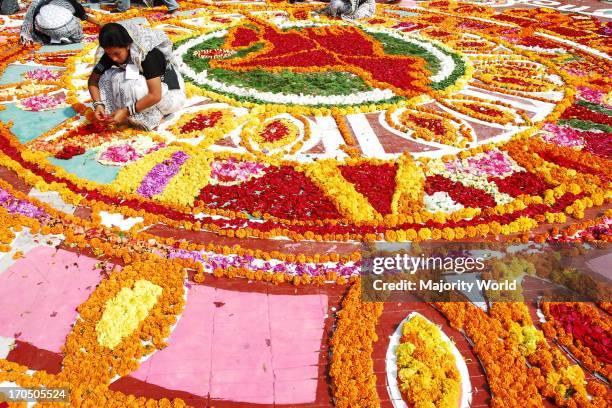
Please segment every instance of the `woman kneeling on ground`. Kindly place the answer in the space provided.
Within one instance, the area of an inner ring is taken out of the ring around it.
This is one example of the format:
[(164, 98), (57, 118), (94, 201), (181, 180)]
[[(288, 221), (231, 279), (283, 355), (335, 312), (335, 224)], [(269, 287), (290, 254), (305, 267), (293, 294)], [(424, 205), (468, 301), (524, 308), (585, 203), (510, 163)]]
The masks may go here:
[(45, 44), (57, 44), (78, 43), (82, 41), (84, 37), (82, 27), (79, 20), (88, 21), (99, 26), (100, 24), (95, 18), (87, 14), (87, 10), (76, 0), (34, 0), (30, 5), (26, 13), (20, 34), (22, 44), (31, 44), (34, 42)]
[(145, 28), (132, 23), (122, 22), (103, 25), (99, 35), (99, 42), (104, 54), (94, 68), (88, 80), (89, 91), (92, 98), (95, 111), (95, 119), (99, 121), (120, 124), (126, 122), (134, 126), (147, 130), (151, 130), (159, 125), (163, 117), (179, 110), (182, 106), (185, 99), (184, 82), (177, 70), (172, 50), (172, 43), (163, 31)]

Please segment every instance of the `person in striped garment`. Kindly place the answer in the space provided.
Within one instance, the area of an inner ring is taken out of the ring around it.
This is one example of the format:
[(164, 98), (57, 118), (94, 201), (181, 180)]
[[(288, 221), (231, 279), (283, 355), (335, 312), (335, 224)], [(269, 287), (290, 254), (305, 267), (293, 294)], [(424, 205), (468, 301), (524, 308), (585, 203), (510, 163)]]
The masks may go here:
[(17, 13), (19, 10), (19, 5), (17, 0), (0, 0), (0, 14), (5, 15), (11, 15)]
[(353, 20), (372, 17), (374, 15), (376, 8), (376, 0), (331, 0), (327, 6), (317, 12), (320, 14), (325, 14), (331, 17), (349, 20)]
[(45, 44), (64, 44), (81, 42), (83, 38), (83, 30), (80, 21), (88, 21), (94, 24), (101, 25), (93, 16), (88, 14), (86, 9), (76, 0), (34, 0), (30, 5), (26, 13), (20, 34), (22, 44), (27, 45), (35, 42)]

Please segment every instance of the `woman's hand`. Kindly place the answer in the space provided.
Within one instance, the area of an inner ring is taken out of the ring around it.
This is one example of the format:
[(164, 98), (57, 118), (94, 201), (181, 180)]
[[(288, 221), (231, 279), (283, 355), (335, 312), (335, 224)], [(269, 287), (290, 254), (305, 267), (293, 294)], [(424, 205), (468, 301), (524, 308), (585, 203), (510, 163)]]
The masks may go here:
[(21, 43), (24, 45), (28, 46), (33, 44), (35, 42), (31, 39), (29, 39), (25, 37), (21, 36), (20, 39)]
[(106, 121), (106, 116), (105, 109), (103, 105), (97, 105), (94, 112), (95, 118), (98, 122), (101, 122)]
[(112, 114), (111, 122), (115, 124), (120, 124), (125, 123), (129, 115), (128, 109), (126, 108), (121, 108), (123, 109), (119, 109)]

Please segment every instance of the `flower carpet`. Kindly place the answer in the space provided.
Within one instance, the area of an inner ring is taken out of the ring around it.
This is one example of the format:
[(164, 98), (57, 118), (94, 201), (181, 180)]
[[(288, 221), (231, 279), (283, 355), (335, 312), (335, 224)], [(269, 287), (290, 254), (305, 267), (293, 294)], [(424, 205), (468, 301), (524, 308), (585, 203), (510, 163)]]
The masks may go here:
[[(492, 277), (520, 280), (520, 296), (512, 302), (496, 302), (487, 290), (475, 297), (456, 292), (455, 302), (425, 301), (417, 296), (397, 302), (363, 300), (364, 249), (377, 244), (476, 242), (520, 245), (565, 243), (604, 246), (610, 241), (610, 188), (612, 151), (611, 22), (591, 16), (533, 7), (496, 7), (496, 3), (437, 1), (378, 6), (374, 18), (350, 22), (315, 14), (322, 4), (257, 1), (181, 1), (181, 12), (167, 16), (160, 7), (113, 14), (94, 9), (98, 21), (130, 20), (164, 31), (173, 41), (178, 67), (187, 84), (185, 107), (151, 131), (94, 123), (86, 80), (97, 60), (97, 27), (85, 22), (82, 45), (17, 47), (23, 14), (1, 16), (5, 41), (0, 46), (0, 408), (33, 406), (25, 402), (8, 402), (3, 386), (66, 388), (71, 394), (66, 402), (39, 402), (36, 406), (167, 407), (544, 407), (603, 407), (609, 405), (612, 356), (609, 255), (587, 261), (598, 277), (587, 281), (551, 271), (560, 258), (533, 255), (493, 262)], [(558, 284), (601, 300), (597, 302), (560, 302), (540, 295)]]

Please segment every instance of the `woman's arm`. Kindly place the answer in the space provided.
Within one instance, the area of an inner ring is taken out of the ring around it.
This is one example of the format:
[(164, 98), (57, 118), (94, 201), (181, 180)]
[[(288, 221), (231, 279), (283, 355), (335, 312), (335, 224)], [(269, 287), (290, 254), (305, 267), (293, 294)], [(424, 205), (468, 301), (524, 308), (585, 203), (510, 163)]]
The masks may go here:
[[(94, 103), (101, 102), (101, 98), (99, 86), (99, 82), (101, 75), (92, 71), (88, 80), (88, 87), (91, 98)], [(94, 111), (95, 113), (95, 118), (99, 121), (105, 121), (105, 109), (104, 105), (100, 104), (96, 104)]]
[(97, 73), (93, 72), (92, 72), (89, 77), (88, 82), (88, 88), (93, 101), (95, 102), (100, 100), (101, 99), (99, 87), (99, 81), (101, 77), (101, 75)]
[(115, 123), (124, 123), (130, 115), (130, 110), (133, 110), (134, 114), (147, 109), (158, 103), (161, 99), (162, 93), (161, 77), (156, 77), (147, 80), (146, 82), (148, 87), (148, 94), (136, 102), (133, 106), (117, 110), (117, 111), (113, 113), (113, 117), (112, 121)]

